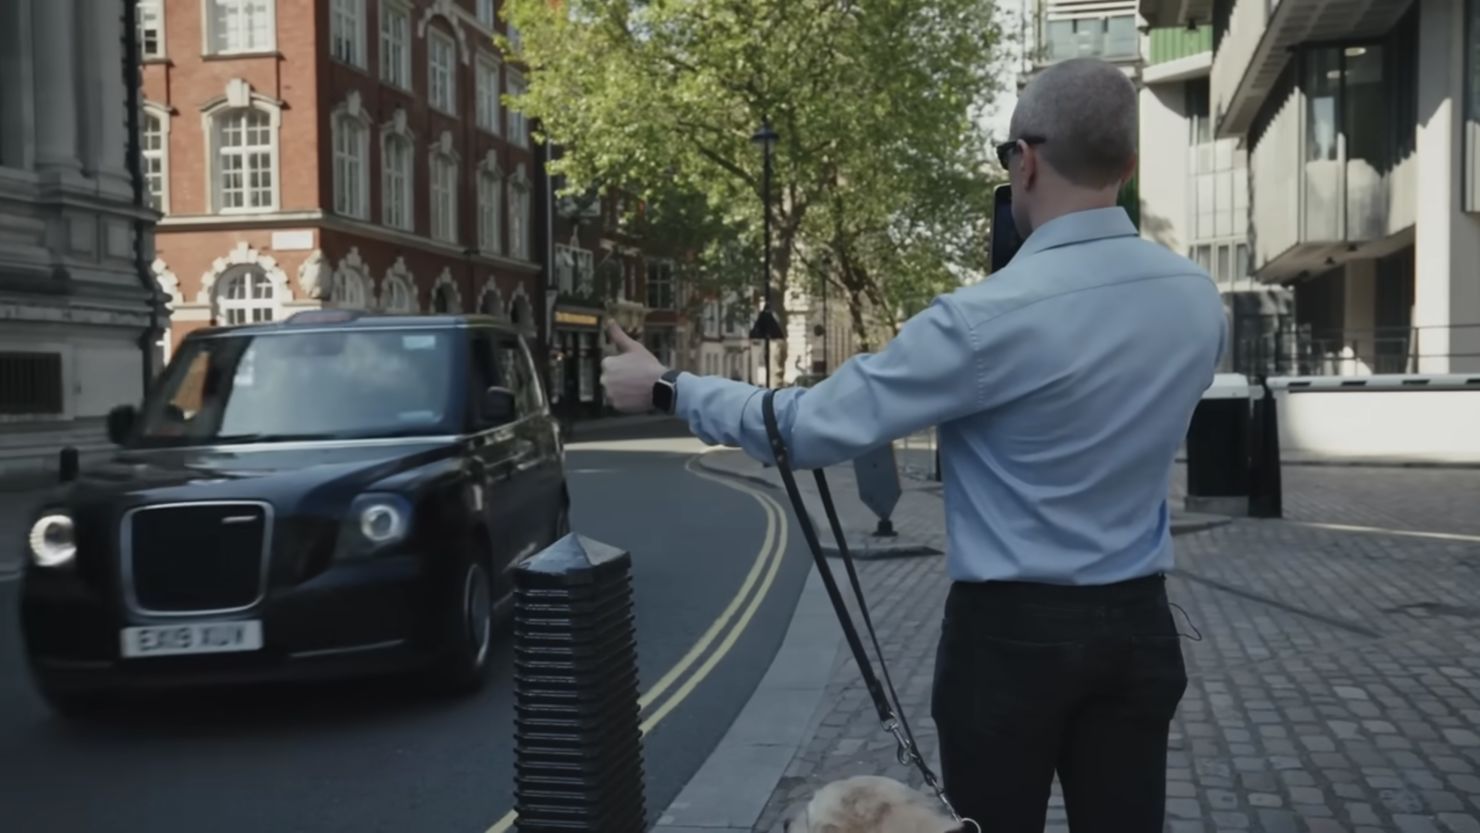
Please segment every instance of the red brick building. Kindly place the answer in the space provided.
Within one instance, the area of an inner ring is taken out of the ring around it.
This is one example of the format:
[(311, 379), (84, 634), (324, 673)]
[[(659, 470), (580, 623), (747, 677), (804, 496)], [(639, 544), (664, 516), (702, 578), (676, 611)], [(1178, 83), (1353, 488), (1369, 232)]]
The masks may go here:
[(156, 231), (154, 272), (172, 302), (172, 342), (199, 326), (277, 319), (300, 309), (333, 306), (410, 312), (481, 311), (506, 316), (535, 337), (545, 328), (542, 267), (549, 256), (547, 199), (542, 159), (522, 116), (505, 108), (502, 95), (520, 90), (524, 75), (502, 59), (493, 39), (506, 31), (491, 0), (140, 0), (140, 37), (145, 49), (143, 143), (151, 187), (163, 216)]

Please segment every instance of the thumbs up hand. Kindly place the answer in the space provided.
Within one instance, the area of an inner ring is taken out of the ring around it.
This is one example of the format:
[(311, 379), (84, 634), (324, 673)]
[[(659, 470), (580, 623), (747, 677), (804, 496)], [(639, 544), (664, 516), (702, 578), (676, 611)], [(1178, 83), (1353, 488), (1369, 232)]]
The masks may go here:
[(615, 321), (609, 321), (607, 329), (610, 340), (619, 352), (602, 360), (602, 385), (617, 410), (624, 413), (644, 413), (653, 409), (652, 396), (653, 386), (667, 369), (644, 346), (625, 333)]

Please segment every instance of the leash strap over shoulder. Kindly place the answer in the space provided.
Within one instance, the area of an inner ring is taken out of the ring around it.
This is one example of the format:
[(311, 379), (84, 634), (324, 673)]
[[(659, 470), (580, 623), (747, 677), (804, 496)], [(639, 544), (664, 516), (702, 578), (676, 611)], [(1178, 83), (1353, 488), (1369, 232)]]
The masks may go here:
[(832, 534), (835, 540), (862, 619), (872, 642), (883, 680), (877, 675), (821, 545), (819, 537), (799, 490), (780, 431), (775, 412), (774, 401), (775, 390), (767, 390), (763, 396), (762, 411), (771, 451), (795, 514), (865, 685), (884, 729), (893, 735), (898, 745), (898, 760), (903, 765), (915, 765), (928, 786), (957, 821), (966, 821), (957, 814), (944, 793), (942, 785), (921, 754), (899, 702), (869, 611), (852, 555), (847, 545), (824, 472), (820, 469), (814, 470), (814, 476)]

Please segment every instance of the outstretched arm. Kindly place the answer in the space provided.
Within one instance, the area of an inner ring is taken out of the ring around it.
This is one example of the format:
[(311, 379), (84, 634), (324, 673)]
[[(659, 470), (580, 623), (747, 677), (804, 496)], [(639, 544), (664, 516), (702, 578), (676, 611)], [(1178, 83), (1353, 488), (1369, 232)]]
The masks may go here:
[[(812, 389), (790, 388), (776, 392), (777, 422), (796, 468), (817, 468), (843, 462), (894, 439), (984, 408), (984, 383), (975, 332), (966, 324), (951, 299), (943, 297), (906, 323), (898, 335), (880, 353), (856, 356)], [(727, 379), (684, 373), (678, 380), (677, 414), (707, 443), (738, 446), (760, 461), (772, 461), (761, 409), (763, 388)], [(613, 325), (612, 339), (622, 353), (603, 361), (603, 381), (619, 410), (640, 411), (650, 408), (651, 386), (665, 370), (650, 353)]]

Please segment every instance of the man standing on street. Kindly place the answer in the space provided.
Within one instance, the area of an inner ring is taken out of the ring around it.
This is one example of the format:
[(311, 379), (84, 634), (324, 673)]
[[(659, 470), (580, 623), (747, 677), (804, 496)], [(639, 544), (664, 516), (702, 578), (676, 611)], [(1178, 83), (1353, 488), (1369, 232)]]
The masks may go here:
[[(1207, 273), (1188, 260), (1140, 237), (1116, 198), (1136, 168), (1136, 91), (1121, 71), (1101, 61), (1080, 58), (1051, 66), (1024, 89), (1011, 120), (1010, 140), (996, 148), (1014, 193), (1013, 216), (1026, 241), (1009, 266), (982, 282), (939, 297), (878, 354), (856, 357), (814, 388), (780, 390), (775, 401), (779, 425), (797, 468), (829, 466), (932, 425), (939, 425), (951, 580), (938, 654), (933, 700), (946, 792), (962, 816), (979, 820), (987, 833), (1042, 833), (1053, 776), (1059, 776), (1074, 833), (1162, 833), (1168, 727), (1188, 681), (1163, 576), (1173, 565), (1168, 503), (1169, 474), (1196, 404), (1211, 381), (1225, 341), (1224, 307)], [(604, 385), (619, 410), (642, 411), (666, 405), (708, 443), (738, 445), (756, 459), (771, 461), (758, 387), (668, 370), (638, 344), (613, 327), (619, 354), (604, 360)]]

